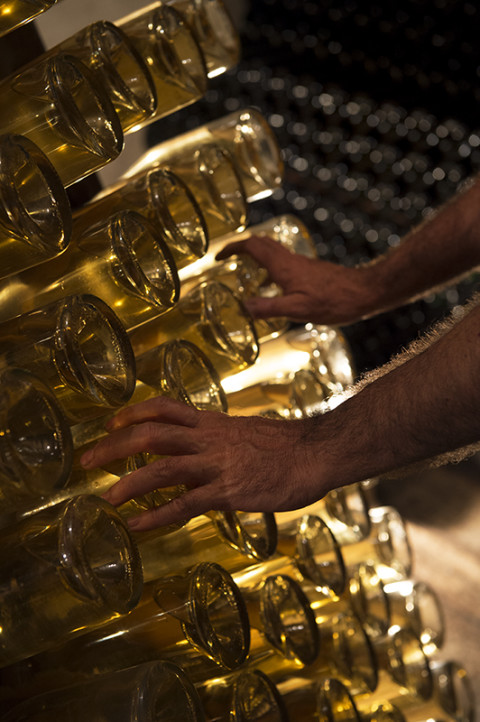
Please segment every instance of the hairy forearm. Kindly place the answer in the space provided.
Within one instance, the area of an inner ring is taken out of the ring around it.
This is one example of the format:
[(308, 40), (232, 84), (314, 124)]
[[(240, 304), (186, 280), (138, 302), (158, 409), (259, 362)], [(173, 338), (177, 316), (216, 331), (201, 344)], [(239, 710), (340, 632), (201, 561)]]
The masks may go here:
[(371, 296), (366, 316), (393, 308), (420, 296), (459, 277), (480, 264), (480, 178), (476, 178), (450, 201), (407, 235), (398, 246), (364, 267), (364, 281), (370, 285)]
[(395, 366), (387, 373), (380, 375), (335, 409), (319, 419), (312, 419), (309, 431), (318, 444), (320, 467), (325, 472), (321, 483), (340, 485), (391, 472), (397, 469), (480, 441), (480, 386), (478, 382), (480, 367), (480, 306), (475, 306), (460, 321), (416, 355), (407, 354), (405, 362)]

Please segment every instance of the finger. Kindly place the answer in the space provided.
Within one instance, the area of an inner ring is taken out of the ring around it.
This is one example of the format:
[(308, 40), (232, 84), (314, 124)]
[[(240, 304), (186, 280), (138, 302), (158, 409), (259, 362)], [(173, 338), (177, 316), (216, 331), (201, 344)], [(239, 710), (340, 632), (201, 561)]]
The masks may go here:
[(123, 459), (133, 455), (142, 453), (163, 454), (170, 456), (199, 453), (200, 447), (192, 434), (192, 430), (181, 426), (165, 424), (154, 421), (147, 422), (124, 428), (111, 432), (99, 441), (95, 446), (84, 453), (80, 460), (83, 467), (87, 469), (101, 467), (117, 459)]
[(135, 517), (128, 519), (128, 524), (133, 531), (146, 531), (184, 521), (196, 516), (204, 514), (210, 510), (212, 506), (212, 490), (205, 486), (194, 489), (164, 505)]
[(165, 457), (149, 464), (123, 477), (102, 495), (111, 505), (118, 506), (133, 498), (142, 496), (157, 489), (182, 485), (192, 488), (208, 482), (212, 477), (211, 471), (196, 460), (192, 463), (191, 457), (181, 457), (180, 459), (172, 457)]
[(267, 236), (257, 236), (253, 235), (242, 241), (235, 241), (230, 243), (217, 253), (216, 260), (222, 260), (233, 255), (238, 255), (246, 252), (250, 255), (262, 265), (269, 268), (274, 264), (279, 253), (289, 253), (279, 242), (274, 240)]
[(177, 424), (183, 426), (194, 427), (198, 420), (198, 410), (184, 403), (165, 396), (159, 396), (152, 399), (125, 407), (107, 422), (106, 427), (109, 431), (150, 420), (156, 420), (168, 423)]
[(252, 297), (243, 299), (243, 303), (253, 318), (261, 319), (266, 318), (283, 317), (292, 318), (296, 320), (303, 320), (304, 315), (300, 304), (299, 303), (299, 298), (292, 294), (283, 296), (271, 297)]

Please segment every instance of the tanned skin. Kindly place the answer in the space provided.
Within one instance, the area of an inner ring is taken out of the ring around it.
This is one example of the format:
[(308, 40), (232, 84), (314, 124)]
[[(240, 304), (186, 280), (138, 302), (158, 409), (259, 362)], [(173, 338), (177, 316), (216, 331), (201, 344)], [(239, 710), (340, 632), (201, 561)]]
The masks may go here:
[[(104, 497), (115, 506), (157, 488), (184, 483), (188, 493), (153, 511), (147, 511), (128, 522), (136, 530), (146, 530), (186, 519), (211, 510), (279, 511), (300, 508), (324, 496), (331, 489), (379, 475), (465, 447), (480, 442), (480, 306), (474, 302), (439, 334), (433, 334), (367, 382), (360, 383), (349, 398), (328, 413), (307, 419), (286, 421), (255, 417), (232, 417), (221, 413), (196, 410), (164, 396), (121, 410), (108, 424), (109, 435), (83, 457), (82, 464), (89, 469), (135, 453), (148, 452), (166, 456), (118, 481)], [(480, 266), (480, 183), (477, 179), (438, 212), (405, 237), (401, 244), (373, 262), (354, 269), (293, 255), (271, 239), (255, 237), (229, 245), (218, 254), (218, 258), (247, 252), (269, 271), (270, 278), (283, 288), (282, 298), (256, 298), (248, 301), (249, 310), (258, 318), (281, 316), (335, 326), (345, 325), (399, 306)]]

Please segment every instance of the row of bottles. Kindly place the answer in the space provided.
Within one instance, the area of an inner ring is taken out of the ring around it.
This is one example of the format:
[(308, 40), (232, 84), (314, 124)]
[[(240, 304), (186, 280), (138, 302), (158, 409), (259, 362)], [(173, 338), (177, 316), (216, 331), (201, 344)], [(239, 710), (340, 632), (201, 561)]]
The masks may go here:
[[(282, 181), (282, 157), (268, 124), (258, 111), (241, 110), (152, 148), (114, 185), (72, 216), (63, 226), (70, 243), (54, 260), (15, 267), (0, 281), (1, 467), (0, 654), (0, 701), (4, 720), (84, 719), (173, 720), (337, 719), (372, 720), (376, 714), (420, 722), (425, 715), (471, 721), (472, 696), (467, 675), (459, 665), (436, 661), (443, 631), (441, 610), (433, 590), (412, 580), (410, 551), (404, 523), (394, 509), (369, 507), (363, 485), (338, 489), (307, 509), (275, 515), (217, 511), (170, 528), (133, 534), (124, 518), (162, 504), (184, 491), (182, 485), (153, 492), (114, 509), (100, 495), (122, 475), (158, 460), (154, 453), (137, 455), (98, 471), (86, 471), (78, 464), (81, 453), (105, 434), (105, 423), (114, 409), (161, 394), (177, 397), (194, 407), (238, 414), (259, 413), (278, 418), (298, 418), (330, 409), (354, 378), (352, 355), (342, 333), (312, 324), (290, 330), (284, 320), (253, 322), (240, 298), (257, 293), (280, 294), (259, 266), (245, 257), (215, 263), (215, 251), (230, 239), (266, 233), (293, 251), (315, 258), (313, 239), (298, 218), (281, 215), (257, 226), (247, 225), (248, 203), (270, 196)], [(21, 151), (18, 188), (37, 157), (26, 143), (36, 142), (61, 177), (60, 188), (82, 177), (87, 151), (78, 145), (82, 129), (71, 115), (71, 100), (102, 125), (104, 90), (123, 134), (151, 121), (158, 80), (150, 71), (158, 56), (169, 69), (193, 63), (192, 39), (204, 54), (207, 73), (212, 78), (233, 63), (238, 49), (219, 1), (193, 3), (182, 0), (152, 5), (116, 24), (95, 23), (4, 83), (13, 142)], [(64, 123), (73, 146), (59, 146), (45, 131), (48, 115), (48, 134)], [(35, 204), (48, 186), (44, 179), (32, 191), (32, 215), (41, 217)], [(35, 103), (53, 102), (41, 125)], [(101, 141), (90, 137), (88, 153), (97, 157)], [(19, 113), (17, 93), (24, 95), (25, 112)]]

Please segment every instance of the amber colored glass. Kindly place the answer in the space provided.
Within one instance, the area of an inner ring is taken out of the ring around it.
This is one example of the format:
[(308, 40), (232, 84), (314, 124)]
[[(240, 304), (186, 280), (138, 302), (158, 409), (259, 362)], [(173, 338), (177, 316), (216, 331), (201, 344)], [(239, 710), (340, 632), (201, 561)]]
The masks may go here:
[(424, 701), (419, 700), (417, 696), (408, 694), (395, 697), (392, 701), (392, 705), (403, 715), (405, 722), (422, 722), (426, 720), (442, 720), (446, 722), (474, 722), (475, 716), (475, 697), (472, 682), (464, 668), (453, 660), (440, 660), (432, 663), (433, 692), (430, 698)]
[(128, 36), (118, 27), (111, 22), (100, 20), (82, 29), (47, 52), (46, 55), (56, 55), (61, 53), (74, 56), (84, 63), (95, 75), (98, 83), (103, 86), (115, 109), (124, 133), (137, 127), (153, 115), (157, 106), (157, 94), (146, 58), (140, 52)]
[(23, 369), (7, 368), (0, 372), (0, 505), (1, 509), (0, 520), (49, 496), (57, 490), (63, 488), (69, 476), (72, 464), (73, 448), (70, 428), (53, 394), (41, 380)]
[(93, 73), (76, 57), (64, 54), (42, 57), (0, 83), (0, 132), (25, 135), (41, 148), (56, 170), (64, 186), (68, 186), (99, 169), (118, 156), (123, 146), (123, 136), (120, 122), (110, 98)]
[(240, 39), (226, 8), (222, 0), (165, 0), (169, 5), (174, 7), (185, 16), (204, 55), (209, 77), (214, 77), (226, 71), (238, 63), (240, 54)]
[(391, 612), (391, 625), (410, 628), (422, 642), (425, 653), (430, 656), (437, 652), (443, 645), (445, 630), (444, 616), (441, 602), (434, 590), (430, 585), (424, 582), (406, 579), (395, 582), (390, 582), (384, 586)]
[(258, 670), (252, 669), (247, 669), (240, 672), (210, 679), (197, 687), (208, 720), (215, 720), (219, 722), (282, 722), (289, 722), (289, 717), (281, 696), (274, 683), (264, 674)]
[[(247, 521), (241, 512), (233, 513), (211, 512), (213, 519), (202, 516), (193, 519), (180, 529), (165, 536), (162, 529), (139, 533), (137, 539), (143, 562), (144, 576), (147, 581), (158, 579), (177, 571), (188, 569), (197, 562), (215, 560), (231, 573), (269, 558), (276, 550), (276, 528), (272, 514), (248, 514)], [(250, 530), (249, 520), (254, 520), (255, 528)]]
[(142, 589), (142, 577), (140, 557), (125, 524), (114, 509), (103, 500), (89, 496), (79, 496), (37, 514), (2, 532), (1, 541), (0, 623), (2, 628), (0, 643), (0, 665), (4, 666), (43, 651), (129, 611), (138, 603)]
[[(136, 367), (148, 384), (137, 380), (135, 391), (128, 404), (162, 395), (178, 399), (196, 408), (227, 412), (226, 400), (217, 373), (206, 356), (197, 348), (185, 341), (180, 340), (167, 343), (155, 350)], [(101, 495), (117, 482), (120, 477), (155, 461), (158, 457), (145, 453), (117, 460), (99, 469), (85, 470), (80, 463), (80, 458), (86, 450), (94, 445), (107, 434), (105, 427), (109, 415), (76, 425), (72, 428), (75, 450), (71, 473), (66, 484), (57, 493), (50, 487), (50, 494), (42, 497), (32, 495), (25, 504), (28, 513), (32, 513), (40, 506), (51, 505), (76, 494), (85, 493)], [(161, 506), (187, 490), (180, 484), (175, 487), (161, 488), (135, 498), (118, 507), (119, 513), (126, 518)], [(179, 523), (161, 529), (162, 534), (184, 525)], [(255, 530), (260, 526), (259, 540), (263, 542), (261, 526), (256, 519)]]
[(52, 7), (59, 0), (5, 0), (0, 3), (0, 36), (4, 35), (18, 27), (32, 20), (37, 16)]
[(335, 594), (341, 594), (345, 588), (346, 582), (346, 575), (341, 548), (328, 526), (319, 516), (311, 515), (305, 515), (292, 520), (292, 525), (287, 525), (281, 521), (278, 527), (278, 551), (282, 554), (291, 556), (304, 577), (308, 579), (321, 588), (331, 589)]
[(31, 269), (6, 280), (0, 285), (5, 301), (0, 312), (0, 319), (11, 317), (16, 307), (18, 313), (26, 313), (74, 294), (95, 294), (111, 307), (127, 330), (163, 312), (175, 304), (179, 294), (179, 282), (175, 264), (164, 236), (149, 220), (134, 211), (121, 211), (106, 219), (75, 240), (61, 256), (37, 268)]
[(134, 210), (146, 217), (159, 228), (167, 241), (177, 267), (180, 268), (203, 255), (208, 247), (208, 233), (203, 215), (197, 202), (186, 184), (172, 172), (164, 169), (157, 169), (145, 173), (132, 180), (119, 182), (110, 188), (106, 188), (93, 200), (74, 214), (74, 237), (77, 238), (85, 234), (89, 228), (101, 222), (119, 211)]
[(186, 722), (204, 722), (204, 715), (200, 699), (192, 683), (178, 666), (164, 661), (156, 661), (123, 670), (63, 689), (37, 696), (15, 707), (3, 718), (5, 722), (42, 722), (58, 720), (66, 720), (78, 722), (151, 722), (171, 722), (176, 719)]
[(345, 542), (342, 546), (342, 553), (347, 568), (352, 568), (359, 564), (369, 562), (374, 564), (378, 574), (384, 583), (401, 580), (410, 577), (412, 566), (412, 554), (405, 523), (397, 510), (392, 507), (375, 507), (369, 511), (371, 523), (371, 532), (364, 540), (349, 544)]
[(0, 277), (4, 277), (35, 265), (60, 253), (68, 246), (71, 233), (71, 211), (67, 196), (59, 177), (45, 154), (31, 141), (26, 137), (8, 134), (0, 137), (0, 191), (2, 202), (0, 209)]
[[(230, 398), (229, 405), (231, 413), (246, 414), (274, 411), (285, 418), (296, 418), (326, 411), (331, 397), (344, 389), (348, 371), (351, 367), (349, 348), (341, 334), (326, 327), (294, 328), (276, 337), (283, 324), (260, 323), (256, 320), (256, 330), (261, 342), (261, 351), (254, 367), (233, 375), (224, 381), (224, 387)], [(254, 263), (242, 259), (225, 262), (224, 267), (230, 267), (234, 279), (239, 279), (236, 290), (243, 295), (256, 295), (254, 286), (262, 282), (260, 277), (255, 278)], [(253, 292), (243, 292), (247, 285)], [(350, 382), (354, 377), (349, 374)]]
[(206, 145), (215, 144), (227, 151), (231, 155), (238, 170), (247, 200), (252, 201), (269, 196), (282, 183), (283, 165), (280, 149), (273, 133), (265, 118), (255, 109), (242, 109), (156, 145), (148, 150), (128, 169), (125, 176), (130, 177), (155, 166), (172, 164), (173, 168), (182, 161), (188, 164), (194, 153)]
[(356, 706), (355, 702), (346, 686), (339, 680), (335, 678), (331, 678), (321, 682), (318, 690), (317, 703), (317, 714), (319, 719), (326, 719), (330, 722), (360, 722), (360, 716)]
[(268, 665), (264, 668), (265, 660), (269, 660), (272, 654), (275, 658), (279, 654), (295, 666), (311, 665), (317, 657), (320, 649), (320, 635), (309, 599), (303, 591), (297, 571), (288, 559), (283, 558), (279, 571), (269, 575), (269, 568), (276, 566), (275, 562), (257, 565), (235, 575), (234, 577), (246, 602), (252, 629), (251, 650), (250, 658), (253, 664), (266, 673), (270, 672)]
[(377, 572), (375, 565), (371, 563), (362, 563), (357, 567), (351, 570), (349, 576), (347, 593), (352, 608), (368, 633), (370, 638), (374, 639), (385, 634), (394, 623), (391, 601), (391, 595), (387, 595), (384, 584)]
[(3, 689), (10, 685), (10, 699), (24, 699), (39, 693), (86, 681), (94, 675), (101, 675), (136, 665), (161, 659), (178, 664), (194, 682), (204, 669), (207, 678), (214, 675), (237, 669), (244, 663), (249, 649), (249, 626), (245, 606), (239, 591), (229, 574), (216, 563), (201, 563), (182, 575), (166, 578), (145, 589), (143, 597), (130, 614), (88, 632), (64, 644), (11, 667), (0, 673)]
[(155, 2), (117, 21), (116, 25), (122, 29), (147, 64), (156, 91), (157, 105), (154, 113), (140, 122), (134, 130), (190, 104), (202, 97), (207, 88), (207, 73), (202, 53), (188, 23), (176, 9), (163, 2)]
[(368, 694), (359, 694), (355, 701), (360, 711), (371, 709), (373, 705), (397, 699), (403, 696), (408, 695), (418, 703), (430, 699), (433, 692), (433, 683), (432, 672), (429, 661), (425, 653), (421, 642), (411, 630), (405, 629), (399, 629), (373, 642), (378, 661), (379, 673), (378, 684), (375, 690)]
[(200, 348), (210, 359), (222, 379), (229, 373), (253, 364), (258, 356), (258, 343), (252, 318), (238, 298), (226, 287), (219, 283), (202, 284), (193, 289), (166, 313), (134, 330), (130, 334), (130, 340), (136, 357), (169, 340), (180, 338), (190, 341)]
[[(181, 275), (182, 287), (186, 290), (193, 284), (213, 279), (223, 283), (228, 286), (238, 295), (243, 298), (254, 296), (277, 296), (282, 294), (281, 288), (276, 284), (268, 281), (268, 273), (250, 255), (233, 256), (224, 261), (217, 261), (215, 257), (219, 250), (232, 241), (243, 240), (253, 235), (261, 236), (265, 235), (279, 242), (293, 253), (297, 253), (312, 258), (317, 256), (313, 239), (302, 222), (294, 216), (285, 215), (276, 217), (257, 225), (250, 226), (242, 232), (237, 231), (235, 234), (214, 238), (207, 253), (201, 258), (184, 268)], [(263, 341), (286, 331), (289, 325), (287, 319), (259, 319), (255, 321), (258, 336)], [(324, 400), (325, 392), (320, 381), (313, 379), (309, 386), (317, 386), (310, 403), (301, 388), (296, 389), (296, 408), (312, 411), (316, 396), (318, 405)], [(295, 386), (299, 387), (300, 378), (295, 380)], [(310, 389), (308, 396), (312, 395), (313, 389)], [(299, 402), (305, 397), (304, 404)], [(268, 404), (267, 398), (264, 404)]]
[[(276, 517), (280, 535), (289, 538), (297, 533), (298, 525), (302, 517), (311, 515), (320, 517), (328, 527), (338, 543), (347, 545), (367, 538), (371, 529), (371, 522), (366, 498), (361, 484), (351, 484), (331, 491), (322, 498), (312, 504), (297, 510), (276, 513)], [(223, 386), (228, 389), (228, 379), (224, 379)]]
[(103, 301), (91, 295), (69, 296), (58, 302), (0, 324), (0, 364), (28, 370), (43, 381), (52, 391), (70, 423), (75, 423), (104, 414), (106, 409), (119, 407), (127, 401), (133, 393), (135, 384), (135, 365), (131, 347), (126, 332), (117, 317)]
[[(293, 675), (316, 683), (326, 677), (333, 676), (339, 679), (348, 687), (350, 694), (355, 695), (359, 694), (368, 696), (376, 689), (379, 672), (376, 655), (370, 638), (359, 619), (347, 609), (333, 614), (333, 607), (328, 611), (328, 603), (322, 605), (326, 613), (322, 619), (321, 609), (314, 611), (310, 605), (314, 620), (318, 619), (320, 636), (319, 652), (312, 662), (305, 664), (293, 655), (281, 655), (268, 648), (264, 640), (252, 631), (251, 651), (252, 661), (278, 685), (280, 680)], [(306, 628), (302, 621), (297, 630), (297, 622), (302, 619), (296, 614), (292, 619), (293, 633), (300, 638), (301, 631)], [(338, 604), (338, 600), (333, 600), (332, 605)]]

